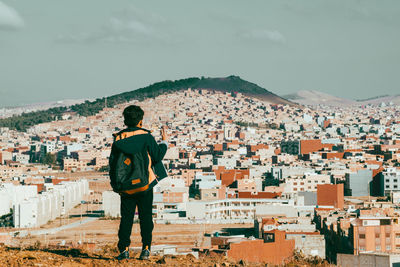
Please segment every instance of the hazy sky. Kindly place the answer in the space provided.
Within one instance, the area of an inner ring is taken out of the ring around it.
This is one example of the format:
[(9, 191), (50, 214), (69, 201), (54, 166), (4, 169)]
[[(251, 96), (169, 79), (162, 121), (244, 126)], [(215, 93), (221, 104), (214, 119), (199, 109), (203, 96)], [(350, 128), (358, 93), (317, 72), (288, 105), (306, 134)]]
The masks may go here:
[(358, 99), (379, 95), (400, 93), (400, 0), (262, 0), (258, 1), (214, 0), (162, 0), (158, 1), (104, 0), (0, 0), (0, 106), (15, 105), (71, 98), (75, 99), (100, 97), (139, 88), (158, 81), (196, 76), (217, 77), (234, 74), (259, 85), (279, 95), (283, 95), (301, 90), (316, 90), (339, 96)]

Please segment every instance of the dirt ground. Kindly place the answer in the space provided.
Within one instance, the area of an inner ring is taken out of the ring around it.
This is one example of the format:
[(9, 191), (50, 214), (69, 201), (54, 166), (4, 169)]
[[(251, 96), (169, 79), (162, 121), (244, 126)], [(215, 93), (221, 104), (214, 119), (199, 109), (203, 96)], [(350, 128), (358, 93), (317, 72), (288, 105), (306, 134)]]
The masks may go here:
[[(149, 260), (141, 261), (137, 259), (138, 254), (131, 255), (131, 259), (120, 261), (114, 260), (115, 254), (104, 251), (105, 252), (95, 254), (77, 249), (61, 250), (50, 250), (26, 249), (24, 250), (13, 248), (4, 247), (0, 249), (0, 266), (107, 266), (191, 266), (243, 266), (243, 264), (238, 264), (218, 255), (211, 255), (195, 259), (192, 255), (186, 256), (152, 256)], [(250, 265), (253, 266), (266, 266), (263, 264), (259, 264), (257, 265)]]
[[(67, 230), (63, 230), (53, 234), (15, 238), (13, 244), (20, 246), (28, 246), (38, 242), (45, 246), (54, 245), (63, 241), (67, 244), (80, 242), (94, 242), (98, 246), (116, 244), (117, 240), (117, 235), (119, 224), (119, 219), (113, 220), (106, 220), (100, 218), (92, 222), (89, 222)], [(181, 224), (177, 225), (171, 224), (155, 224), (153, 232), (153, 245), (163, 244), (166, 245), (175, 245), (179, 248), (189, 248), (202, 246), (205, 241), (204, 234), (207, 233), (211, 234), (217, 232), (229, 232), (233, 234), (251, 233), (253, 224)], [(138, 223), (134, 223), (132, 230), (131, 241), (131, 247), (141, 246), (140, 231), (140, 227)]]
[[(213, 253), (201, 256), (197, 259), (191, 255), (181, 256), (152, 256), (149, 260), (141, 261), (137, 259), (138, 253), (131, 255), (131, 259), (120, 261), (114, 259), (115, 255), (106, 248), (102, 251), (98, 253), (93, 253), (77, 249), (58, 250), (29, 248), (24, 249), (18, 248), (0, 247), (0, 266), (62, 266), (66, 267), (73, 266), (152, 266), (173, 266), (180, 267), (184, 266), (203, 267), (234, 267), (251, 266), (258, 267), (271, 266), (264, 263), (250, 263), (243, 261), (233, 261), (223, 256)], [(325, 267), (332, 266), (326, 263), (316, 262), (304, 259), (295, 258), (293, 261), (283, 265), (288, 267), (301, 266), (316, 266)]]
[[(54, 234), (20, 237), (13, 238), (11, 246), (0, 246), (0, 266), (119, 266), (188, 266), (201, 267), (210, 266), (214, 267), (241, 266), (267, 266), (262, 263), (248, 263), (241, 261), (234, 261), (215, 253), (201, 254), (198, 260), (193, 255), (165, 256), (153, 256), (147, 261), (138, 261), (139, 252), (131, 251), (131, 259), (120, 262), (114, 259), (118, 254), (116, 246), (119, 220), (114, 220), (100, 218), (94, 221), (89, 222), (67, 230), (60, 231)], [(205, 233), (211, 234), (217, 232), (227, 232), (231, 234), (239, 234), (252, 235), (253, 224), (181, 224), (177, 225), (171, 224), (155, 224), (153, 232), (153, 246), (161, 244), (168, 245), (176, 245), (178, 251), (189, 251), (194, 247), (202, 247), (206, 240)], [(324, 263), (296, 258), (285, 266), (331, 266)], [(135, 223), (133, 226), (131, 247), (141, 247), (139, 223)], [(79, 241), (93, 243), (95, 247), (78, 249), (69, 246), (76, 246)], [(65, 244), (65, 247), (56, 246), (61, 243)]]

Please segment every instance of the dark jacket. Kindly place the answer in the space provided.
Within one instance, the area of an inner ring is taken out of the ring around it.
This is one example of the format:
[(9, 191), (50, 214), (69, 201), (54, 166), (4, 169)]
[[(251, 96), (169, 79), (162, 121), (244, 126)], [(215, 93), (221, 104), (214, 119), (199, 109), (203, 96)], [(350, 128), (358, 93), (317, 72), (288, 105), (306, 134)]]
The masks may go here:
[(145, 191), (153, 187), (162, 179), (167, 177), (167, 173), (161, 161), (165, 155), (168, 146), (165, 141), (158, 145), (149, 130), (137, 127), (129, 127), (113, 135), (114, 139), (109, 160), (111, 185), (114, 191), (120, 193), (134, 194), (138, 192)]

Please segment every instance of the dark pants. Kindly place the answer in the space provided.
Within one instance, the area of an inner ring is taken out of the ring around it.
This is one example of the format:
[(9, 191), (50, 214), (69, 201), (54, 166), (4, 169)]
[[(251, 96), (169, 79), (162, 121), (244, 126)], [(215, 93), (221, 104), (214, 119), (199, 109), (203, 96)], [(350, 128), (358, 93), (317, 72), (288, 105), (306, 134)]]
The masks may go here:
[(138, 207), (139, 218), (140, 222), (140, 228), (143, 248), (148, 247), (149, 251), (151, 246), (152, 238), (152, 232), (154, 225), (153, 226), (152, 216), (153, 190), (151, 190), (139, 193), (132, 195), (121, 195), (121, 218), (118, 235), (119, 239), (118, 245), (118, 249), (122, 252), (128, 247), (129, 247), (131, 242), (130, 238), (132, 230), (133, 222), (136, 206)]

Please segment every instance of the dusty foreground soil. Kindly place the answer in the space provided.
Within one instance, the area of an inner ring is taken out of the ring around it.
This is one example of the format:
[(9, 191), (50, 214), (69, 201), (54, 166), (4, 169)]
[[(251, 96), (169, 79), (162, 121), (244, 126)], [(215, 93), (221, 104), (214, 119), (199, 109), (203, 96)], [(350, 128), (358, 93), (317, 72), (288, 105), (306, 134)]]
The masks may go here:
[[(29, 235), (25, 237), (14, 237), (8, 246), (0, 246), (0, 267), (5, 266), (186, 266), (201, 267), (210, 266), (214, 267), (253, 266), (266, 266), (261, 263), (257, 264), (232, 260), (212, 252), (207, 255), (201, 254), (197, 260), (193, 255), (165, 256), (152, 256), (149, 261), (142, 261), (138, 260), (139, 253), (131, 252), (131, 259), (120, 262), (114, 259), (118, 254), (116, 243), (119, 220), (98, 219), (91, 222), (80, 224), (73, 228), (66, 230), (62, 230), (52, 234), (40, 235)], [(194, 247), (208, 247), (204, 233), (211, 234), (215, 232), (227, 232), (231, 234), (242, 234), (248, 236), (253, 235), (253, 224), (211, 224), (203, 225), (197, 224), (191, 225), (155, 224), (153, 235), (153, 245), (175, 245), (179, 251), (189, 251)], [(331, 266), (324, 262), (313, 259), (305, 259), (295, 254), (293, 261), (285, 266)], [(139, 224), (135, 223), (133, 226), (131, 247), (141, 247), (140, 232)], [(89, 242), (95, 246), (91, 249), (76, 249), (78, 241)], [(58, 221), (40, 229), (52, 228), (60, 225)], [(58, 246), (64, 242), (66, 246)]]
[[(203, 267), (207, 266), (218, 267), (237, 267), (248, 266), (263, 267), (268, 265), (260, 263), (249, 263), (242, 261), (233, 261), (217, 254), (212, 253), (208, 255), (203, 255), (196, 259), (192, 255), (180, 256), (152, 256), (148, 261), (141, 261), (137, 259), (139, 253), (135, 254), (131, 253), (132, 258), (128, 260), (118, 261), (114, 259), (116, 253), (108, 251), (109, 247), (105, 247), (101, 253), (93, 253), (78, 249), (45, 249), (25, 248), (27, 249), (4, 247), (0, 247), (0, 266), (179, 266), (184, 266)], [(290, 267), (299, 266), (332, 266), (326, 263), (314, 262), (296, 257), (293, 261), (285, 265)]]
[(28, 249), (24, 250), (17, 248), (2, 247), (0, 250), (0, 266), (221, 266), (265, 266), (265, 264), (250, 264), (243, 262), (235, 262), (218, 255), (210, 254), (212, 255), (203, 256), (198, 259), (194, 258), (192, 255), (182, 256), (152, 256), (148, 261), (141, 261), (136, 258), (140, 255), (138, 253), (131, 255), (132, 259), (120, 261), (114, 260), (115, 254), (106, 252), (94, 254), (77, 249), (59, 250), (50, 250)]

